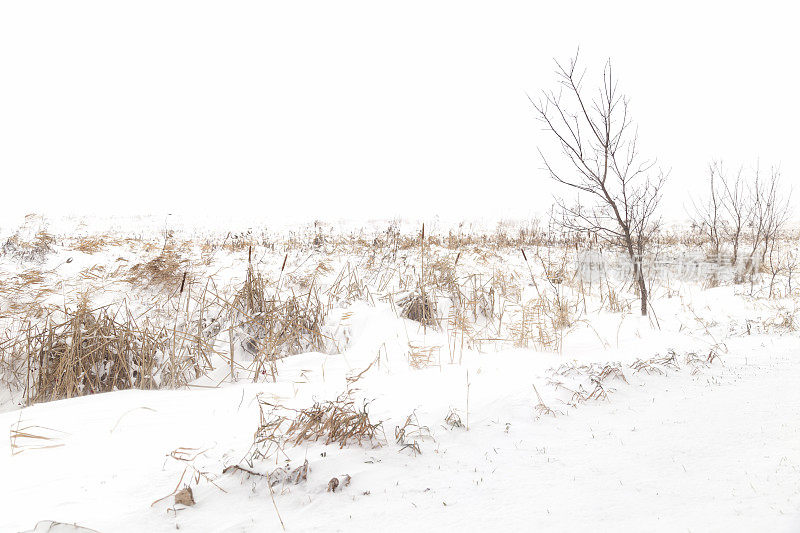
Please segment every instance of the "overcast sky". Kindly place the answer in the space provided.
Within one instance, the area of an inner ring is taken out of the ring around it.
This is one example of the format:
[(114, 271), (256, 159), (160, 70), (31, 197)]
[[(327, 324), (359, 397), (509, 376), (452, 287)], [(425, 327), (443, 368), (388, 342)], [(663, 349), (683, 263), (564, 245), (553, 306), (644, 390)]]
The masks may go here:
[(544, 135), (525, 95), (554, 86), (553, 58), (568, 58), (579, 45), (591, 85), (599, 78), (604, 58), (611, 57), (639, 128), (642, 151), (672, 171), (664, 212), (680, 217), (690, 189), (702, 185), (709, 160), (722, 157), (732, 166), (781, 164), (786, 183), (799, 183), (800, 89), (798, 13), (787, 4), (754, 3), (548, 2), (347, 2), (59, 1), (0, 2), (0, 176), (4, 211), (46, 213), (172, 213), (314, 217), (465, 216), (527, 216), (546, 209), (559, 189), (547, 180), (536, 150)]

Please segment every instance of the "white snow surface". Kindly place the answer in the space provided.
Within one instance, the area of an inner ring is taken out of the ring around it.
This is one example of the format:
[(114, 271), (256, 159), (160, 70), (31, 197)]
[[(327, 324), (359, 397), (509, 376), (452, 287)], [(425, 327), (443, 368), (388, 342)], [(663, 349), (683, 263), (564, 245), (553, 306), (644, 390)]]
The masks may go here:
[[(531, 386), (544, 362), (555, 363), (554, 358), (523, 352), (476, 356), (467, 366), (382, 374), (370, 388), (377, 416), (415, 411), (434, 436), (421, 444), (422, 455), (410, 456), (391, 444), (378, 448), (315, 445), (294, 450), (297, 461), (309, 458), (309, 480), (274, 497), (288, 531), (334, 530), (339, 531), (404, 530), (585, 530), (793, 531), (800, 527), (800, 399), (796, 341), (751, 338), (716, 368), (694, 376), (685, 371), (634, 379), (618, 388), (609, 401), (579, 407), (565, 416), (535, 418)], [(211, 390), (173, 391), (125, 391), (42, 404), (0, 415), (4, 428), (18, 420), (64, 431), (59, 449), (30, 450), (12, 457), (5, 441), (2, 456), (4, 511), (0, 531), (23, 531), (44, 519), (78, 523), (99, 531), (275, 531), (281, 528), (265, 484), (236, 474), (194, 487), (196, 506), (169, 513), (167, 503), (150, 504), (173, 490), (185, 466), (167, 455), (178, 446), (209, 450), (196, 461), (218, 475), (224, 465), (236, 463), (249, 445), (257, 422), (256, 393), (269, 392), (288, 399), (301, 395), (308, 385), (285, 382), (275, 385), (238, 384)], [(325, 362), (328, 385), (346, 366), (345, 359), (311, 355), (297, 358), (280, 370), (319, 370)], [(470, 371), (470, 430), (448, 428), (443, 422), (449, 405), (464, 406), (467, 367)], [(325, 493), (328, 478), (344, 474), (352, 476), (352, 485), (337, 493)], [(398, 418), (385, 423), (387, 435)]]
[[(0, 531), (62, 531), (200, 531), (442, 531), (799, 531), (800, 527), (800, 355), (797, 331), (780, 331), (772, 317), (794, 304), (791, 298), (769, 301), (743, 297), (730, 285), (707, 290), (685, 284), (676, 295), (655, 300), (659, 326), (641, 317), (589, 311), (584, 323), (568, 336), (561, 354), (526, 349), (468, 350), (451, 364), (444, 333), (401, 318), (389, 302), (359, 303), (329, 312), (329, 320), (348, 331), (349, 343), (338, 353), (304, 353), (277, 361), (277, 381), (226, 378), (225, 367), (182, 390), (128, 390), (19, 407), (15, 398), (0, 395), (0, 429), (27, 428), (46, 439), (0, 440)], [(347, 379), (370, 367), (351, 387), (357, 402), (368, 401), (370, 420), (383, 422), (379, 445), (326, 445), (321, 441), (286, 447), (286, 457), (246, 465), (259, 421), (259, 397), (297, 409), (335, 398), (348, 387)], [(307, 481), (270, 488), (262, 477), (222, 470), (231, 465), (246, 466), (263, 475), (283, 465), (296, 468), (308, 460)], [(620, 369), (626, 379), (611, 377), (603, 382), (608, 397), (570, 405), (567, 389), (592, 388), (591, 375), (608, 364)], [(406, 353), (410, 342), (442, 347), (434, 364), (419, 369), (410, 367)], [(419, 454), (396, 443), (395, 432), (412, 413), (425, 431), (415, 439)], [(77, 253), (69, 266), (56, 256), (45, 266), (67, 279), (99, 258)], [(676, 364), (652, 373), (634, 371), (635, 360), (674, 354)], [(196, 502), (191, 508), (173, 504), (172, 492), (189, 482)], [(335, 492), (326, 492), (329, 479), (349, 475), (351, 483)], [(454, 410), (466, 427), (453, 427), (444, 420)], [(555, 415), (539, 410), (536, 390)], [(177, 460), (170, 453), (187, 449), (190, 461)], [(222, 258), (218, 262), (241, 268), (241, 259)], [(113, 291), (97, 296), (113, 301)], [(705, 361), (712, 349), (719, 357)]]

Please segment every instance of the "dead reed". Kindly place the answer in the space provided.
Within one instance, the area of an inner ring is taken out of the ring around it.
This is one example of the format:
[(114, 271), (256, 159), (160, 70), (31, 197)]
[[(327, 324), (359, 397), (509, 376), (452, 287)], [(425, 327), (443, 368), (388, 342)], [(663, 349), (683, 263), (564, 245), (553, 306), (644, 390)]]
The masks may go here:
[(189, 260), (184, 258), (182, 254), (185, 250), (186, 244), (182, 249), (171, 243), (167, 243), (160, 251), (158, 255), (146, 262), (136, 264), (129, 269), (127, 279), (130, 283), (142, 285), (148, 288), (152, 287), (171, 295), (179, 292), (187, 280), (187, 273), (191, 266)]
[(321, 333), (327, 311), (320, 300), (318, 290), (312, 285), (305, 294), (296, 295), (293, 291), (282, 295), (276, 284), (272, 284), (250, 265), (248, 269), (245, 281), (233, 301), (230, 311), (231, 326), (239, 332), (244, 349), (252, 355), (256, 360), (254, 379), (269, 369), (271, 374), (275, 376), (275, 361), (286, 356), (309, 351), (325, 351), (331, 338)]
[(53, 252), (53, 246), (55, 243), (55, 237), (43, 229), (40, 229), (31, 240), (26, 240), (20, 231), (9, 237), (0, 250), (3, 255), (9, 256), (18, 261), (27, 262), (36, 262), (41, 263), (49, 254)]
[(74, 310), (64, 309), (48, 315), (44, 320), (23, 325), (17, 336), (6, 341), (0, 348), (0, 359), (6, 363), (6, 378), (22, 386), (24, 399), (27, 404), (132, 388), (152, 389), (164, 386), (179, 387), (200, 375), (202, 362), (192, 350), (184, 348), (177, 338), (181, 333), (138, 323), (126, 309), (111, 310), (107, 307), (91, 310), (84, 304)]
[(266, 447), (272, 452), (283, 448), (284, 444), (294, 446), (307, 442), (322, 442), (327, 445), (335, 443), (342, 447), (352, 444), (368, 444), (374, 447), (382, 445), (378, 434), (382, 426), (382, 422), (372, 422), (368, 412), (369, 403), (365, 401), (359, 405), (353, 399), (351, 391), (347, 391), (334, 400), (318, 402), (307, 408), (293, 409), (260, 399), (261, 423), (256, 433), (255, 443)]

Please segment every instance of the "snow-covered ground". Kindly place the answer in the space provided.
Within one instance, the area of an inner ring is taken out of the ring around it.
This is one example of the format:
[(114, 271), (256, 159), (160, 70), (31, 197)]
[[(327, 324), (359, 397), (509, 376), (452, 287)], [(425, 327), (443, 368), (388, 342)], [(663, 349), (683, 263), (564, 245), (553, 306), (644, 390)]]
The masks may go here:
[[(455, 530), (800, 531), (800, 349), (795, 321), (797, 297), (765, 299), (728, 284), (704, 290), (699, 282), (675, 278), (658, 286), (653, 306), (658, 322), (625, 310), (611, 311), (599, 295), (585, 297), (558, 350), (486, 339), (489, 320), (476, 319), (466, 344), (450, 323), (444, 295), (439, 293), (441, 325), (426, 326), (400, 316), (401, 274), (386, 284), (369, 269), (417, 272), (415, 249), (402, 251), (383, 267), (328, 243), (298, 251), (268, 243), (262, 235), (252, 254), (258, 270), (275, 273), (287, 262), (282, 283), (300, 289), (307, 271), (320, 272), (319, 287), (327, 288), (347, 264), (358, 264), (371, 291), (365, 300), (329, 301), (323, 331), (335, 341), (324, 350), (291, 355), (275, 361), (275, 380), (267, 373), (253, 382), (252, 358), (237, 346), (235, 380), (230, 377), (222, 340), (217, 360), (186, 388), (118, 391), (20, 407), (21, 392), (8, 384), (0, 395), (0, 426), (10, 432), (0, 446), (0, 531), (28, 531), (47, 519), (101, 531), (347, 531)], [(29, 288), (59, 287), (39, 294), (43, 308), (87, 291), (98, 306), (124, 301), (134, 309), (146, 309), (157, 298), (152, 288), (129, 283), (116, 267), (152, 258), (145, 245), (120, 241), (91, 253), (75, 252), (69, 239), (57, 236), (39, 264), (3, 256), (1, 280), (18, 287), (17, 275), (35, 268), (45, 274)], [(262, 419), (336, 398), (346, 392), (380, 426), (373, 442), (325, 445), (324, 441), (283, 442), (279, 453), (253, 441)], [(511, 278), (505, 318), (510, 328), (497, 327), (495, 334), (513, 335), (522, 309), (511, 300), (532, 300), (537, 294), (526, 265), (513, 248), (488, 252), (471, 247), (429, 250), (429, 266), (442, 257), (456, 263), (458, 278), (501, 270)], [(201, 262), (201, 250), (185, 251), (195, 280), (214, 275), (222, 288), (241, 285), (249, 250), (220, 248)], [(268, 483), (265, 476), (301, 468), (309, 462), (304, 480)], [(174, 491), (191, 486), (195, 505), (174, 504)], [(31, 294), (6, 291), (0, 309), (12, 309), (9, 298), (32, 298)], [(566, 300), (576, 297), (575, 286), (549, 287)], [(227, 235), (194, 237), (196, 246), (211, 238), (226, 243)], [(534, 279), (545, 288), (546, 278), (534, 264)], [(3, 314), (8, 334), (19, 325)], [(332, 477), (341, 482), (336, 492), (327, 490)]]

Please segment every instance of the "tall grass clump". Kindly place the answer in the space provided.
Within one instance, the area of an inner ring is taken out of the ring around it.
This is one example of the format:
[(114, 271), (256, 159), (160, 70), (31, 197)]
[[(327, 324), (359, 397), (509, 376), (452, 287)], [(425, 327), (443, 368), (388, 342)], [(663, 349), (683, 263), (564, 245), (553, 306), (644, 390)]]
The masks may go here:
[(254, 356), (256, 362), (254, 380), (268, 368), (275, 378), (275, 361), (286, 356), (311, 351), (326, 351), (330, 337), (323, 334), (322, 329), (327, 312), (313, 281), (306, 292), (298, 295), (291, 291), (287, 294), (282, 295), (277, 286), (272, 284), (250, 265), (244, 283), (235, 296), (230, 312), (232, 327), (237, 333), (245, 350)]
[(195, 348), (203, 343), (193, 343), (191, 349), (177, 337), (186, 335), (144, 323), (140, 325), (126, 309), (119, 309), (115, 312), (108, 307), (92, 310), (85, 305), (80, 305), (74, 310), (62, 309), (49, 315), (42, 321), (25, 323), (19, 330), (17, 335), (7, 340), (0, 348), (0, 358), (3, 362), (6, 380), (22, 389), (24, 402), (28, 404), (126, 389), (153, 389), (161, 387), (179, 387), (200, 376), (204, 368)]

